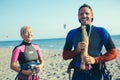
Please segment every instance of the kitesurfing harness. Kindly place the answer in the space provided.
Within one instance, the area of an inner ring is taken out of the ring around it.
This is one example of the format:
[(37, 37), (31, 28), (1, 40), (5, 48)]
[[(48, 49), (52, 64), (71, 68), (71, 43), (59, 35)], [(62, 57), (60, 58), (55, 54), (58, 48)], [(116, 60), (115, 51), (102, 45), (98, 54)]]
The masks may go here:
[(16, 77), (15, 76), (15, 80), (17, 80), (18, 76), (19, 77), (23, 70), (28, 70), (29, 68), (32, 72), (32, 80), (34, 80), (34, 77), (37, 73), (34, 67), (38, 65), (39, 63), (34, 62), (30, 62), (30, 63), (23, 64), (20, 71), (18, 73)]
[[(99, 66), (99, 69), (101, 73), (103, 76), (103, 80), (112, 80), (112, 76), (113, 77), (110, 73), (110, 70), (108, 70), (106, 65), (105, 62), (101, 63), (96, 65)], [(78, 68), (77, 68), (73, 66), (74, 62), (73, 60), (69, 63), (68, 67), (67, 72), (69, 75), (69, 80), (71, 80), (71, 69), (77, 69), (78, 71)], [(81, 69), (79, 69), (79, 70), (80, 70)], [(91, 71), (92, 71), (92, 70), (91, 69)]]
[(18, 59), (20, 66), (21, 69), (18, 73), (15, 79), (16, 80), (17, 80), (18, 76), (19, 77), (23, 70), (28, 70), (29, 68), (32, 72), (32, 80), (34, 80), (34, 75), (38, 73), (37, 72), (34, 67), (38, 65), (40, 63), (36, 62), (38, 61), (38, 54), (34, 47), (33, 48), (33, 44), (29, 43), (27, 43), (23, 41), (20, 45), (15, 47), (14, 50), (19, 47), (19, 49), (22, 49), (20, 50), (24, 52), (20, 52), (19, 55)]

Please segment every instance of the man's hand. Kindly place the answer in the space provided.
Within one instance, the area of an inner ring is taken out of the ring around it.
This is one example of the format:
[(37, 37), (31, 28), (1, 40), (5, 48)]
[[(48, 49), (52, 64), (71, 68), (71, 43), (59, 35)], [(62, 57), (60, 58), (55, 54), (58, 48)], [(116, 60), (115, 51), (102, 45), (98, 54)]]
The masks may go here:
[(90, 56), (85, 56), (84, 58), (87, 64), (94, 64), (95, 62), (95, 61), (94, 57)]
[(80, 53), (78, 52), (83, 52), (86, 47), (87, 49), (88, 45), (83, 41), (78, 43), (77, 52)]

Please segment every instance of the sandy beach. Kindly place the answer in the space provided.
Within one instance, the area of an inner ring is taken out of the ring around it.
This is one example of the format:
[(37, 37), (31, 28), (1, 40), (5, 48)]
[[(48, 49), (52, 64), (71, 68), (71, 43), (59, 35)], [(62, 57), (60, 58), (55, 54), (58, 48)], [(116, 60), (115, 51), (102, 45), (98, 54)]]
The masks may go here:
[[(45, 62), (44, 66), (39, 75), (40, 75), (40, 80), (69, 80), (69, 75), (66, 73), (68, 64), (69, 64), (70, 60), (66, 61), (62, 59), (62, 51), (60, 50), (42, 50), (43, 57)], [(14, 80), (14, 79), (17, 74), (16, 72), (10, 69), (10, 61), (12, 49), (10, 48), (0, 48), (0, 80)], [(120, 80), (120, 56), (118, 55), (117, 59), (107, 62), (107, 66), (109, 70), (110, 68), (111, 73), (113, 76), (113, 80)], [(120, 55), (120, 50), (119, 53)]]

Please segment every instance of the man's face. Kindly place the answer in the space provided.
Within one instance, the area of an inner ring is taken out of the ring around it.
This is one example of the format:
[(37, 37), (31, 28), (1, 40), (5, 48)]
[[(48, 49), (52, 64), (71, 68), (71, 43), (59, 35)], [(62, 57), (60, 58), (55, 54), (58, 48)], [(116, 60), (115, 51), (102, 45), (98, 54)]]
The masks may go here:
[(89, 8), (87, 7), (83, 7), (83, 9), (82, 7), (78, 13), (78, 18), (81, 24), (84, 25), (89, 24), (90, 26), (91, 22), (92, 18), (93, 18), (93, 14)]

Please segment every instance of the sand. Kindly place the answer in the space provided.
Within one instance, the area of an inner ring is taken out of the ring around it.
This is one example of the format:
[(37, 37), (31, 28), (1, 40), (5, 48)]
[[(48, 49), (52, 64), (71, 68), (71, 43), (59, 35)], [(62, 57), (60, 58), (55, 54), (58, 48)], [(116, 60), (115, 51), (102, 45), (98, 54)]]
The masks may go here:
[[(66, 71), (67, 71), (67, 67), (70, 61), (71, 60), (66, 61), (62, 59), (62, 51), (60, 50), (42, 50), (43, 57), (45, 62), (44, 66), (40, 72), (39, 74), (40, 76), (40, 80), (69, 80), (69, 76)], [(14, 80), (14, 79), (17, 74), (16, 72), (10, 69), (10, 61), (12, 49), (10, 48), (0, 48), (0, 80)], [(118, 56), (117, 59), (107, 62), (107, 66), (113, 76), (113, 80), (120, 80), (120, 56)], [(119, 53), (120, 55), (120, 50)]]

